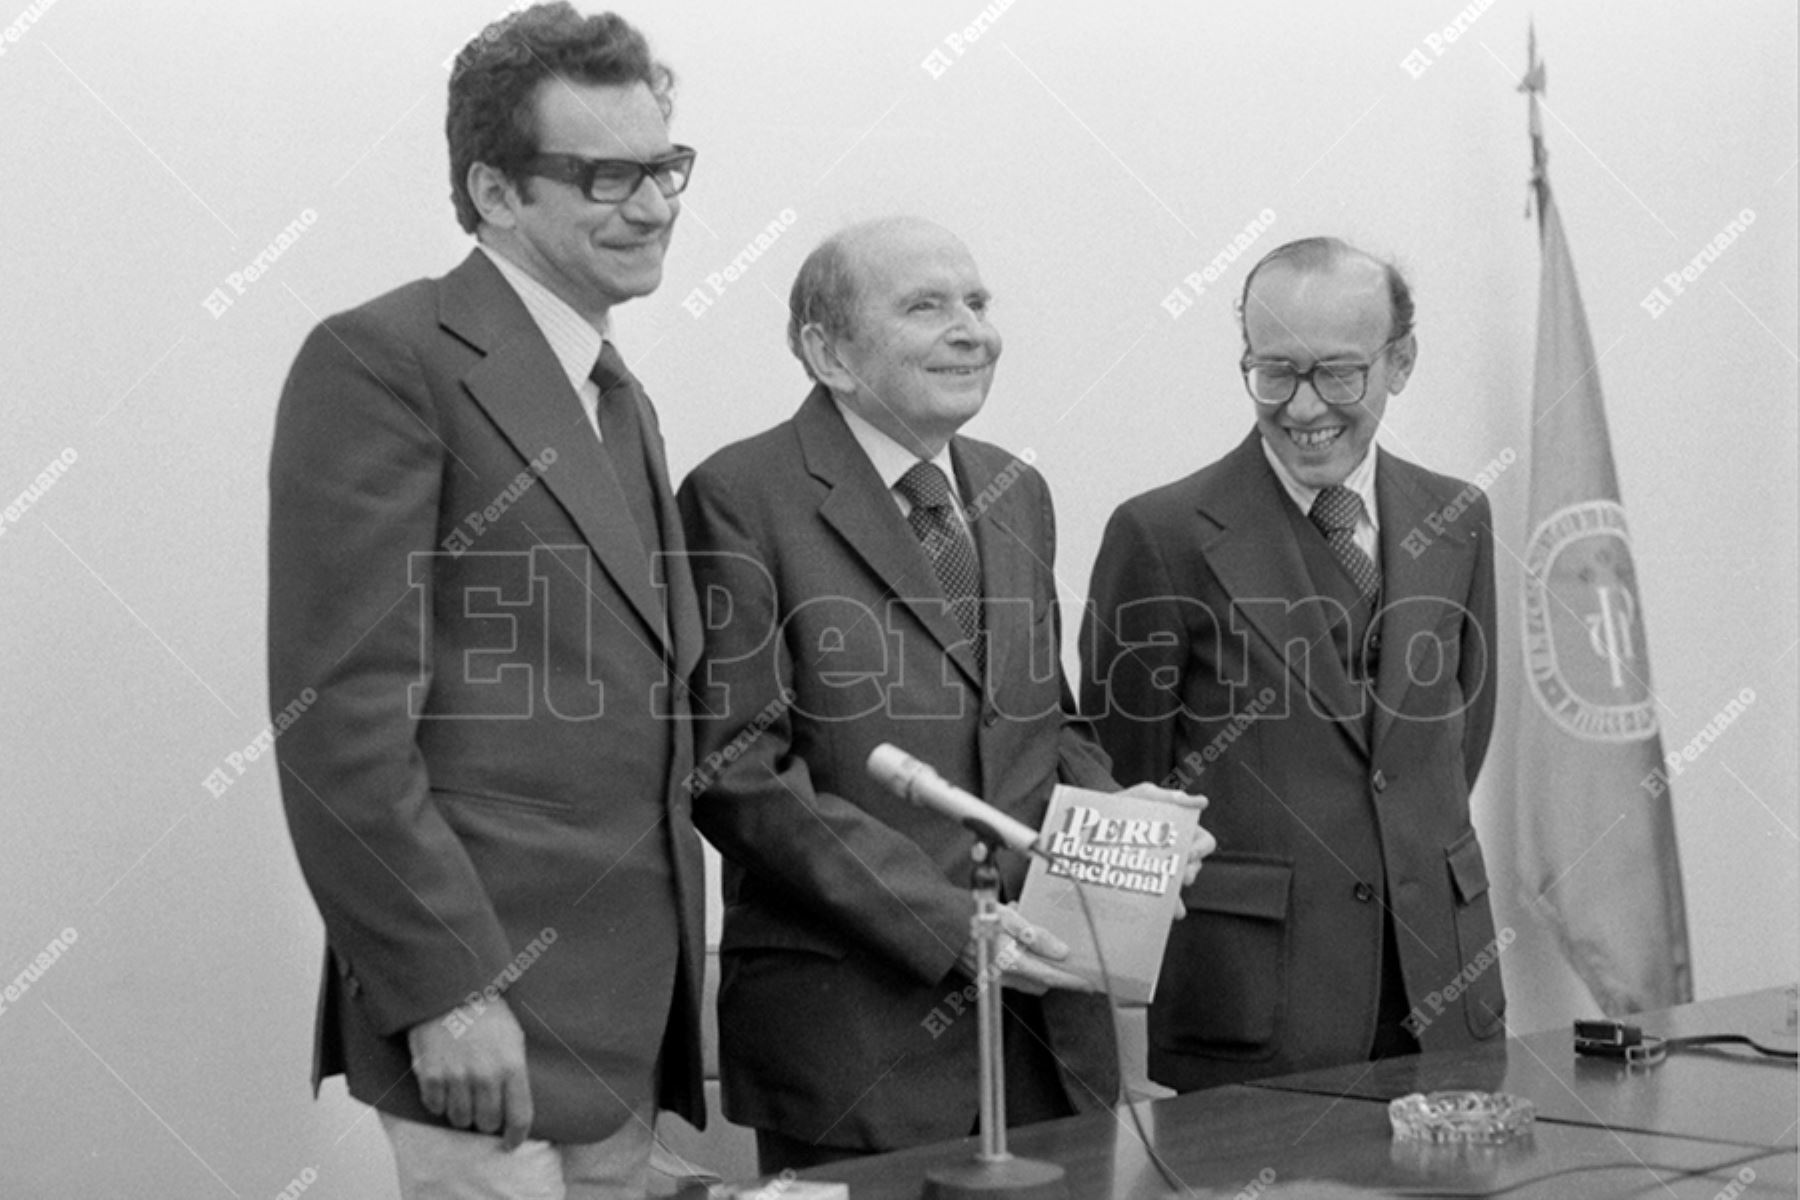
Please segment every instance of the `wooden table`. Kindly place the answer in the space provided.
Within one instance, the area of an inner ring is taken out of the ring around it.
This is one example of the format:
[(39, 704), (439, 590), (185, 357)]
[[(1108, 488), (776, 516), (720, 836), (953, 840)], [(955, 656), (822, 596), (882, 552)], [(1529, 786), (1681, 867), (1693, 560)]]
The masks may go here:
[[(1537, 1105), (1540, 1120), (1703, 1138), (1771, 1148), (1795, 1147), (1800, 1104), (1794, 1063), (1761, 1057), (1742, 1047), (1677, 1052), (1655, 1067), (1639, 1067), (1574, 1055), (1570, 1029), (1546, 1031), (1470, 1049), (1360, 1064), (1260, 1081), (1254, 1086), (1385, 1101), (1413, 1092), (1458, 1089), (1502, 1091), (1529, 1098)], [(1776, 988), (1725, 999), (1705, 1001), (1630, 1018), (1647, 1033), (1673, 1037), (1739, 1032), (1761, 1043), (1792, 1051), (1796, 1044), (1795, 1031), (1786, 1024), (1787, 990)]]
[[(1573, 1063), (1566, 1034), (1532, 1036), (1477, 1051), (1423, 1056), (1201, 1092), (1138, 1106), (1151, 1138), (1184, 1190), (1170, 1190), (1159, 1177), (1124, 1112), (1076, 1118), (1011, 1131), (1012, 1153), (1064, 1165), (1072, 1199), (1137, 1200), (1168, 1196), (1252, 1198), (1504, 1194), (1526, 1200), (1626, 1196), (1687, 1200), (1796, 1195), (1796, 1070), (1706, 1055), (1674, 1056), (1656, 1071), (1626, 1074)], [(1540, 1118), (1529, 1139), (1503, 1147), (1424, 1147), (1392, 1142), (1385, 1100), (1421, 1087), (1501, 1088), (1537, 1102)], [(804, 1171), (801, 1178), (849, 1182), (853, 1200), (911, 1200), (919, 1195), (926, 1170), (970, 1160), (978, 1142), (966, 1139)], [(1785, 992), (1776, 990), (1642, 1017), (1646, 1031), (1662, 1033), (1746, 1032), (1769, 1044), (1785, 1022)]]

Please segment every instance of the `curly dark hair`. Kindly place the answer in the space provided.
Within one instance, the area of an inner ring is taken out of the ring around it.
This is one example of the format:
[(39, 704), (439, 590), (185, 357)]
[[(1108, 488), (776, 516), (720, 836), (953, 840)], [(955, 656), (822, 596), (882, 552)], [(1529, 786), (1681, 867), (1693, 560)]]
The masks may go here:
[(567, 2), (537, 4), (489, 24), (458, 53), (451, 73), (446, 121), (453, 203), (460, 226), (473, 234), (482, 221), (466, 185), (471, 165), (480, 161), (498, 169), (530, 200), (529, 180), (517, 173), (522, 163), (537, 152), (534, 100), (538, 86), (547, 79), (558, 78), (585, 85), (625, 85), (641, 82), (650, 88), (665, 118), (671, 114), (674, 76), (667, 66), (655, 60), (643, 35), (616, 13), (582, 16)]

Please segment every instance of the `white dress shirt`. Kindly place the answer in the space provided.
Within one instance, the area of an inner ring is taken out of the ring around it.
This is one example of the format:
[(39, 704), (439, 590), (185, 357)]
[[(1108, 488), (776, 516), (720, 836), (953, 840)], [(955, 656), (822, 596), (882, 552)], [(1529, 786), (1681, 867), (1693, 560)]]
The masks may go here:
[[(895, 488), (901, 477), (922, 459), (834, 398), (834, 403), (856, 441), (868, 457), (904, 516), (910, 516), (912, 503)], [(930, 461), (944, 473), (956, 503), (956, 519), (967, 529), (967, 519), (963, 509), (966, 504), (946, 445)]]
[(601, 437), (598, 410), (599, 388), (590, 377), (606, 337), (562, 299), (495, 248), (483, 245), (482, 249), (517, 293), (534, 322), (545, 337), (554, 355), (577, 394), (596, 436)]
[[(1357, 494), (1362, 502), (1362, 512), (1353, 535), (1355, 543), (1380, 570), (1381, 564), (1379, 549), (1379, 517), (1376, 504), (1375, 483), (1376, 447), (1372, 442), (1365, 456), (1343, 481), (1343, 485)], [(1263, 438), (1261, 444), (1266, 458), (1284, 489), (1303, 514), (1309, 516), (1314, 502), (1322, 489), (1308, 486), (1295, 479)]]

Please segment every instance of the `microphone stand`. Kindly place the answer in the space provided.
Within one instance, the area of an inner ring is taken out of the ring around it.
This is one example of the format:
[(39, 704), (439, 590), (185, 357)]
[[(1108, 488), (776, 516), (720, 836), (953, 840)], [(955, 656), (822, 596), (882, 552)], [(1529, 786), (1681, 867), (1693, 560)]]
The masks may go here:
[(922, 1200), (981, 1200), (1002, 1195), (1015, 1200), (1068, 1200), (1064, 1169), (1054, 1163), (1013, 1157), (1007, 1149), (1004, 1057), (1002, 1028), (1001, 969), (997, 964), (997, 947), (1002, 932), (999, 911), (999, 874), (993, 860), (1000, 843), (987, 832), (977, 828), (977, 839), (970, 851), (974, 862), (972, 890), (977, 909), (970, 928), (976, 946), (981, 1146), (972, 1162), (928, 1172)]

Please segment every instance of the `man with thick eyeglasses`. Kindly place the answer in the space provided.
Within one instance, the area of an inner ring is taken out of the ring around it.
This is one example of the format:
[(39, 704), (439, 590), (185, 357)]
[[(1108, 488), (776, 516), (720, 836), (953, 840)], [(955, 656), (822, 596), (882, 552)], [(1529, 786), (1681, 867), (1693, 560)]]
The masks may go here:
[(525, 158), (520, 169), (526, 174), (571, 184), (596, 204), (617, 205), (629, 200), (639, 191), (645, 180), (650, 180), (665, 199), (672, 200), (686, 189), (697, 152), (689, 147), (676, 145), (667, 153), (645, 161), (613, 158), (588, 158), (573, 154), (541, 153)]
[(1083, 699), (1122, 784), (1148, 780), (1206, 792), (1218, 849), (1186, 896), (1188, 919), (1174, 926), (1150, 1020), (1150, 1076), (1181, 1091), (1502, 1036), (1504, 1005), (1486, 874), (1467, 803), (1491, 733), (1495, 690), (1495, 602), (1490, 511), (1485, 495), (1374, 446), (1388, 401), (1405, 388), (1418, 355), (1410, 290), (1398, 270), (1334, 238), (1309, 238), (1276, 248), (1248, 272), (1240, 304), (1243, 378), (1256, 426), (1238, 448), (1192, 475), (1125, 502), (1110, 519), (1096, 565), (1083, 639)]
[(669, 141), (672, 76), (625, 20), (550, 3), (499, 19), (461, 50), (450, 78), (447, 126), (453, 206), (479, 247), (446, 277), (417, 281), (319, 325), (301, 349), (280, 403), (271, 470), (270, 674), (274, 705), (317, 693), (278, 746), (284, 804), (300, 864), (325, 921), (327, 950), (314, 1076), (345, 1073), (351, 1094), (380, 1110), (406, 1197), (642, 1196), (659, 1106), (704, 1123), (699, 1043), (704, 875), (684, 781), (694, 765), (684, 686), (700, 652), (699, 620), (654, 410), (609, 335), (612, 309), (656, 289), (695, 153)]

